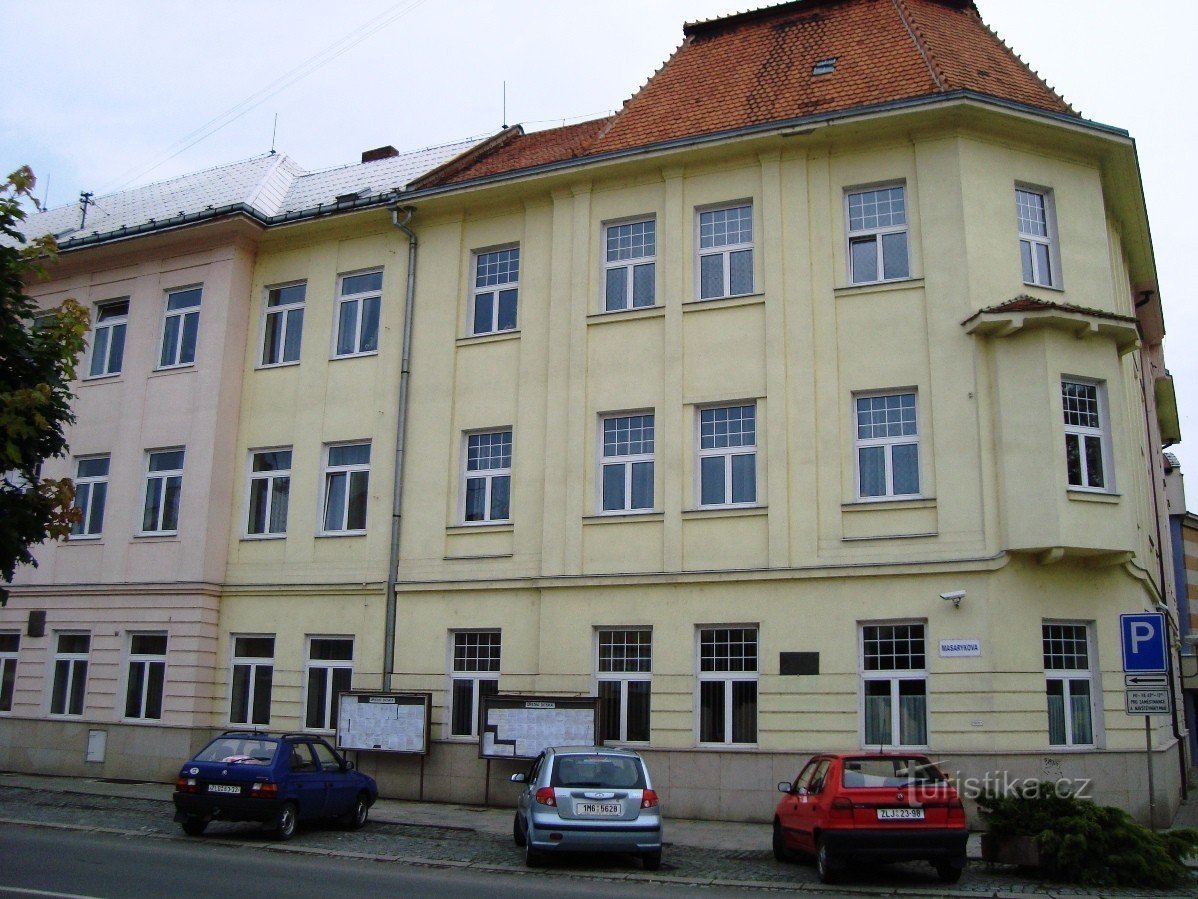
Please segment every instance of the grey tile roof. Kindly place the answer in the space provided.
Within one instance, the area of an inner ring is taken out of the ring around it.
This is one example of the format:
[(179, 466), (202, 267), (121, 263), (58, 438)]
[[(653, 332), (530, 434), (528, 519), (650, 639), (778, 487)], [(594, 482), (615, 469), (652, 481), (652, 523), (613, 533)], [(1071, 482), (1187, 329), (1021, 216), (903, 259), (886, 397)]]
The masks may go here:
[(270, 154), (181, 176), (169, 180), (93, 198), (84, 220), (79, 202), (29, 215), (20, 230), (28, 240), (52, 233), (62, 249), (183, 224), (222, 209), (245, 207), (264, 221), (294, 219), (304, 213), (338, 206), (338, 197), (379, 198), (404, 187), (409, 182), (479, 143), (475, 139), (409, 152), (378, 161), (352, 164), (318, 172), (306, 172), (287, 155)]

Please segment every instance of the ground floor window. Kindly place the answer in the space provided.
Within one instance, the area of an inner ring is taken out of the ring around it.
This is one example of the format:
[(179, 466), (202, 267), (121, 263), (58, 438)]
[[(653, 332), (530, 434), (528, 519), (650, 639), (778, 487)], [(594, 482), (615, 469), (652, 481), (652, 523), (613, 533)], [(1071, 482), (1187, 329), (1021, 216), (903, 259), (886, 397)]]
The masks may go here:
[(233, 638), (232, 683), (230, 706), (230, 723), (239, 724), (269, 725), (270, 715), (275, 638), (271, 636), (238, 636)]
[(601, 731), (606, 741), (621, 742), (648, 742), (650, 737), (650, 678), (652, 655), (652, 632), (647, 629), (599, 629), (597, 633), (597, 654), (596, 675), (601, 721)]
[(698, 630), (699, 682), (698, 711), (698, 741), (705, 744), (751, 744), (757, 742), (758, 668), (758, 631), (756, 627), (739, 627), (703, 627)]
[(863, 742), (868, 747), (905, 746), (925, 746), (928, 742), (927, 685), (925, 641), (925, 625), (921, 623), (864, 624), (861, 629), (861, 647), (863, 690)]
[(90, 646), (90, 635), (85, 633), (57, 633), (55, 637), (55, 648), (51, 692), (50, 715), (83, 715)]
[(8, 712), (12, 710), (16, 670), (20, 641), (20, 632), (0, 632), (0, 712)]
[(497, 693), (501, 653), (501, 633), (497, 631), (459, 631), (451, 633), (451, 658), (450, 735), (457, 737), (478, 737), (478, 711), (483, 697)]
[(157, 720), (162, 718), (167, 646), (167, 634), (131, 634), (130, 639), (125, 711), (125, 718)]
[(1045, 674), (1050, 745), (1075, 746), (1094, 745), (1094, 718), (1093, 714), (1091, 652), (1089, 646), (1089, 626), (1082, 623), (1046, 623), (1042, 623), (1042, 649)]
[(305, 678), (306, 703), (305, 726), (310, 729), (335, 730), (337, 726), (338, 704), (339, 694), (351, 690), (354, 638), (310, 637), (309, 642)]

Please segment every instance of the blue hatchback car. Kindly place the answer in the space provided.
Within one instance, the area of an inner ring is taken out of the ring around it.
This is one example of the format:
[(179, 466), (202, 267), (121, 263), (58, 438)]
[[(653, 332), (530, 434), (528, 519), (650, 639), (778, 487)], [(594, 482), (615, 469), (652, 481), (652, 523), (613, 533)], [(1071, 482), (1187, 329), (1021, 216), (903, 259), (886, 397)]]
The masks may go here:
[(173, 796), (176, 813), (174, 818), (188, 835), (200, 836), (211, 820), (259, 822), (271, 828), (278, 839), (289, 840), (300, 821), (331, 819), (345, 827), (357, 830), (366, 823), (370, 808), (377, 798), (376, 780), (358, 771), (321, 738), (305, 734), (273, 734), (249, 732), (226, 732), (204, 747), (182, 766)]

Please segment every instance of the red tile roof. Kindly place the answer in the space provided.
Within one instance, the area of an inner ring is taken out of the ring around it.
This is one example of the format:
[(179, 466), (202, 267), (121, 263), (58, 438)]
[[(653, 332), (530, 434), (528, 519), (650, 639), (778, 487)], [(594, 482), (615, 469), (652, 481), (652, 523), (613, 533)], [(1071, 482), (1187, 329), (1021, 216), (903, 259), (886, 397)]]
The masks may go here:
[(1073, 304), (1053, 302), (1025, 295), (1021, 295), (1003, 303), (980, 309), (966, 320), (963, 325), (983, 314), (1008, 314), (1012, 313), (1060, 311), (1110, 320), (1135, 323), (1136, 318), (1106, 311), (1078, 306)]
[[(777, 6), (685, 26), (683, 44), (614, 117), (515, 137), (450, 173), (436, 173), (415, 186), (451, 183), (587, 156), (802, 117), (967, 90), (1061, 114), (1076, 115), (1069, 105), (1034, 73), (983, 23), (971, 0), (797, 0)], [(816, 62), (836, 58), (830, 74), (813, 75)]]

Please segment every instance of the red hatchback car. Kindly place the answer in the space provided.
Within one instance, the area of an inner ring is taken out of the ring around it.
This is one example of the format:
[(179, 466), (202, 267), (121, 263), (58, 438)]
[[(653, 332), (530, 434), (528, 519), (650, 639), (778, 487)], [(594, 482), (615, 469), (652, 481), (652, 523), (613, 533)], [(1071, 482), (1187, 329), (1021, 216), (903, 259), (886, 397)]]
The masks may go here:
[(850, 862), (888, 862), (925, 860), (933, 864), (942, 882), (956, 883), (965, 865), (968, 828), (964, 808), (957, 792), (943, 773), (926, 756), (907, 753), (827, 753), (812, 757), (793, 783), (779, 783), (777, 789), (787, 795), (778, 803), (773, 822), (773, 852), (778, 861), (787, 861), (796, 854), (814, 856), (820, 880), (830, 884)]

